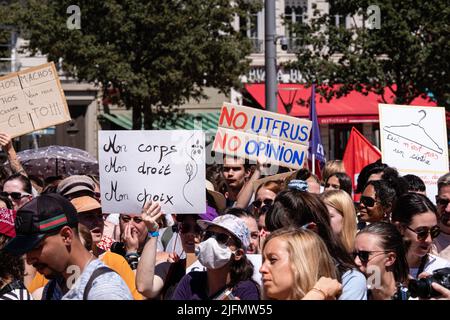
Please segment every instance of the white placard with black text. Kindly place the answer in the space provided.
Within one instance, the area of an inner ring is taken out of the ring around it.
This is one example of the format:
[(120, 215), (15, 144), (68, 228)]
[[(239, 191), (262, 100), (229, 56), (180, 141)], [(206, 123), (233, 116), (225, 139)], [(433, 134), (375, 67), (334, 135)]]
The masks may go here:
[(99, 131), (99, 163), (102, 209), (104, 213), (140, 213), (145, 200), (160, 201), (164, 213), (204, 213), (206, 209), (205, 170), (205, 140), (204, 133), (200, 130), (175, 130), (131, 131)]

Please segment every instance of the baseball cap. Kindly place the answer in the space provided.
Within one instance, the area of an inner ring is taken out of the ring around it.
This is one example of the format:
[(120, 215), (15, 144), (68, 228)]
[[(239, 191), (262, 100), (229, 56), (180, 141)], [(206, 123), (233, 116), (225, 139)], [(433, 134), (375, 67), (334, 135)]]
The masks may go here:
[(82, 197), (78, 197), (74, 198), (70, 201), (75, 208), (78, 213), (84, 213), (82, 212), (92, 211), (96, 210), (101, 209), (101, 204), (95, 199), (89, 196), (80, 196)]
[(229, 214), (225, 214), (217, 217), (212, 221), (204, 220), (198, 220), (197, 222), (200, 227), (205, 230), (208, 226), (217, 226), (227, 230), (232, 234), (238, 239), (239, 239), (242, 245), (244, 250), (246, 251), (250, 243), (250, 233), (245, 223), (239, 218), (233, 215)]
[(58, 184), (56, 192), (67, 197), (67, 196), (76, 192), (83, 191), (87, 191), (93, 193), (95, 189), (95, 184), (93, 180), (89, 176), (83, 175), (73, 175), (64, 179)]
[(15, 224), (16, 237), (10, 240), (5, 247), (6, 250), (15, 255), (21, 255), (33, 250), (46, 235), (54, 234), (64, 226), (77, 227), (78, 223), (77, 213), (74, 207), (69, 200), (58, 194), (52, 193), (37, 196), (18, 210), (16, 215)]

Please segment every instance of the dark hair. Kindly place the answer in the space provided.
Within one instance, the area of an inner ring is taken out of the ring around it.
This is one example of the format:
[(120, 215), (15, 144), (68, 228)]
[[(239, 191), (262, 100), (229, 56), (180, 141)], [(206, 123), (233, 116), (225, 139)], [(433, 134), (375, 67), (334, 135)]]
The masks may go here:
[(362, 193), (365, 188), (365, 187), (370, 176), (370, 175), (382, 172), (384, 169), (388, 167), (387, 165), (381, 162), (381, 159), (380, 159), (376, 161), (375, 162), (368, 165), (363, 168), (358, 176), (357, 181), (357, 186), (355, 192), (356, 193)]
[(373, 186), (375, 191), (375, 195), (377, 199), (380, 203), (383, 209), (383, 211), (387, 212), (387, 210), (391, 210), (396, 198), (396, 194), (395, 189), (392, 188), (386, 181), (382, 180), (371, 180), (373, 181), (369, 181), (364, 189), (368, 187), (367, 186), (371, 185)]
[[(249, 159), (245, 158), (241, 158), (236, 156), (231, 155), (223, 154), (223, 159), (225, 159), (225, 157), (231, 158), (235, 160), (242, 160), (245, 162), (242, 165), (244, 166), (244, 170), (247, 171), (251, 170), (252, 166), (250, 163)], [(221, 171), (223, 171), (223, 164), (221, 167)]]
[(396, 227), (392, 224), (385, 222), (376, 222), (369, 225), (360, 231), (357, 235), (364, 234), (370, 234), (378, 236), (380, 240), (378, 243), (385, 250), (394, 252), (396, 255), (396, 260), (393, 266), (394, 279), (398, 282), (403, 283), (407, 282), (409, 273), (409, 269), (404, 245), (402, 236)]
[(295, 177), (296, 180), (301, 180), (305, 181), (310, 178), (312, 177), (316, 182), (320, 184), (320, 180), (315, 174), (311, 173), (308, 169), (305, 168), (301, 168), (303, 169), (300, 169), (296, 172)]
[(271, 209), (267, 213), (265, 218), (266, 228), (271, 232), (284, 227), (291, 227), (300, 228), (309, 223), (314, 222), (317, 226), (318, 234), (325, 243), (329, 251), (338, 264), (338, 268), (341, 274), (350, 269), (355, 267), (354, 261), (346, 250), (340, 239), (333, 233), (327, 208), (317, 195), (297, 190), (284, 190), (278, 194)]
[(408, 185), (408, 191), (413, 192), (424, 192), (426, 191), (426, 187), (424, 182), (421, 178), (416, 175), (413, 174), (409, 174), (402, 177), (406, 180), (406, 181)]
[(29, 178), (21, 174), (17, 173), (15, 173), (7, 178), (4, 182), (4, 184), (9, 181), (18, 180), (22, 183), (24, 192), (31, 194), (32, 194), (32, 187), (31, 182)]
[(326, 182), (327, 183), (330, 178), (334, 176), (339, 180), (340, 188), (340, 189), (345, 191), (346, 192), (351, 196), (352, 196), (352, 184), (351, 179), (346, 173), (340, 172), (336, 172), (338, 173), (331, 174), (328, 178)]
[(5, 206), (9, 209), (13, 209), (13, 204), (9, 198), (4, 196), (1, 196), (0, 194), (0, 201), (2, 201), (7, 205)]
[(225, 209), (223, 214), (230, 214), (235, 216), (239, 218), (246, 217), (255, 218), (255, 216), (249, 211), (243, 208), (235, 207), (232, 207)]
[(425, 196), (421, 194), (411, 192), (403, 195), (398, 198), (392, 212), (392, 220), (399, 222), (406, 225), (410, 225), (413, 218), (416, 215), (430, 211), (437, 215), (437, 210), (435, 205)]
[(16, 256), (11, 254), (4, 249), (5, 245), (11, 238), (5, 235), (0, 234), (0, 279), (3, 279), (11, 277), (15, 280), (19, 280), (23, 281), (24, 273), (24, 261), (22, 256)]

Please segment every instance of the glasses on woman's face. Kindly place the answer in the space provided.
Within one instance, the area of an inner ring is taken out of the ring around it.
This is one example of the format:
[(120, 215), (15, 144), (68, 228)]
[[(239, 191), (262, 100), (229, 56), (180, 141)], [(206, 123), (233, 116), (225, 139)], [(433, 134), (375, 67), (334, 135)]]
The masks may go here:
[(180, 223), (179, 222), (178, 228), (179, 232), (184, 234), (188, 233), (201, 234), (203, 230), (196, 224), (192, 224), (184, 222)]
[(371, 256), (372, 253), (387, 253), (390, 251), (379, 251), (381, 250), (375, 251), (370, 251), (362, 250), (360, 251), (355, 251), (352, 253), (354, 260), (357, 256), (359, 258), (362, 263), (368, 263), (370, 259), (378, 255)]
[(132, 217), (125, 215), (121, 215), (120, 218), (124, 223), (127, 223), (131, 221), (132, 219), (134, 222), (134, 223), (138, 224), (142, 222), (143, 221), (141, 217)]
[(24, 197), (29, 196), (31, 195), (27, 193), (16, 192), (12, 192), (10, 193), (3, 191), (4, 192), (0, 192), (0, 195), (7, 198), (10, 197), (14, 200), (19, 200)]
[(271, 206), (273, 204), (273, 200), (271, 199), (266, 199), (262, 200), (255, 200), (252, 204), (252, 206), (258, 209), (261, 208), (262, 205), (267, 206)]
[(408, 226), (407, 225), (407, 229), (408, 229), (416, 234), (419, 241), (423, 241), (427, 239), (428, 238), (428, 234), (430, 234), (432, 239), (436, 238), (440, 233), (441, 231), (439, 226), (437, 225), (436, 225), (432, 227), (426, 227), (426, 226), (415, 228), (417, 229), (413, 229)]
[(364, 205), (366, 207), (374, 207), (374, 205), (378, 202), (375, 199), (367, 196), (361, 196), (360, 199), (360, 203)]
[(205, 241), (210, 238), (212, 237), (216, 239), (218, 243), (226, 246), (231, 238), (231, 236), (225, 233), (215, 232), (207, 230), (204, 234), (203, 237), (203, 241)]

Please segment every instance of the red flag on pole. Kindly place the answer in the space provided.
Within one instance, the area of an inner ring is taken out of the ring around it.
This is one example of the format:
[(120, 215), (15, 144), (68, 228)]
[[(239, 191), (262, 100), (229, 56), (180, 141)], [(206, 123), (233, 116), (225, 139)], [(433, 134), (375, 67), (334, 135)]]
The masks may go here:
[[(358, 176), (362, 169), (367, 165), (376, 161), (381, 158), (381, 154), (379, 150), (374, 146), (354, 127), (352, 127), (351, 133), (344, 153), (343, 160), (346, 172), (351, 177), (352, 181), (353, 190), (355, 190)], [(355, 196), (354, 200), (358, 200)]]

